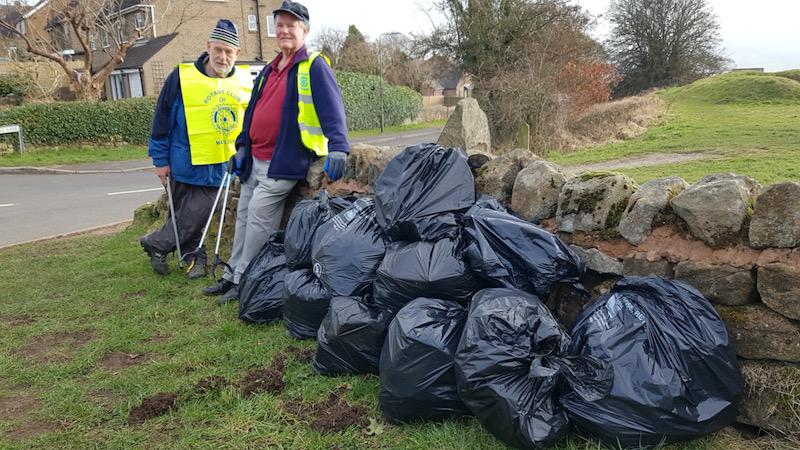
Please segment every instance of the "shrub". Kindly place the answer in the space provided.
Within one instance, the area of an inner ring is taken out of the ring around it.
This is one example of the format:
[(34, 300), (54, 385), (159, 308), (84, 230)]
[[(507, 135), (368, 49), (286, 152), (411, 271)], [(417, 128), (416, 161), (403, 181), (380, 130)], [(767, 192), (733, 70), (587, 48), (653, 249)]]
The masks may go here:
[(20, 103), (33, 87), (33, 83), (30, 78), (17, 73), (9, 73), (5, 74), (0, 74), (0, 96), (4, 97), (11, 95), (15, 98), (16, 102)]
[(17, 123), (22, 125), (26, 142), (31, 145), (45, 146), (82, 143), (119, 143), (144, 144), (148, 140), (155, 104), (155, 98), (140, 98), (124, 100), (103, 102), (57, 102), (25, 105), (0, 111), (0, 124), (8, 124)]
[[(376, 128), (380, 126), (380, 77), (360, 73), (337, 71), (336, 75), (343, 97), (349, 130), (358, 130)], [(411, 88), (394, 86), (384, 83), (384, 125), (400, 125), (406, 120), (414, 120), (418, 115), (422, 106), (422, 96)]]

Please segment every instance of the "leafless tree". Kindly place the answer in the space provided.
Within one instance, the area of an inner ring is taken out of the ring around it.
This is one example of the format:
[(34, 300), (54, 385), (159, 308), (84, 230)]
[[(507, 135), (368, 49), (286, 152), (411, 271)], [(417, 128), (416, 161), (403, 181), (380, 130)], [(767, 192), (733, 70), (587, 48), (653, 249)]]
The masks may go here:
[(650, 88), (686, 82), (721, 71), (727, 62), (720, 46), (719, 26), (717, 19), (706, 0), (613, 0), (607, 16), (612, 25), (611, 36), (607, 42), (611, 55), (624, 79), (617, 90), (621, 93), (633, 93)]
[(344, 30), (330, 27), (324, 27), (317, 32), (311, 44), (312, 47), (324, 53), (331, 60), (331, 64), (334, 69), (338, 69), (341, 56), (341, 51), (348, 33)]
[(450, 60), (464, 73), (471, 75), (474, 88), (473, 94), (489, 118), (493, 141), (499, 149), (513, 147), (518, 130), (527, 124), (531, 129), (534, 150), (541, 151), (551, 147), (552, 138), (570, 117), (573, 97), (579, 94), (564, 77), (566, 67), (590, 63), (598, 59), (597, 44), (588, 37), (586, 32), (591, 21), (582, 10), (566, 0), (437, 0), (434, 4), (436, 16), (443, 17), (431, 34), (415, 37), (416, 52), (443, 56)]
[[(17, 36), (24, 43), (25, 49), (28, 53), (58, 64), (67, 76), (71, 89), (79, 99), (96, 100), (100, 98), (106, 80), (117, 66), (123, 62), (128, 51), (135, 43), (152, 25), (149, 15), (144, 13), (138, 20), (122, 15), (124, 0), (52, 0), (45, 3), (39, 13), (46, 15), (47, 22), (46, 31), (30, 28), (24, 29), (6, 20), (0, 20), (0, 28)], [(70, 64), (70, 57), (61, 51), (66, 47), (75, 47), (82, 61), (81, 67), (77, 68)], [(97, 49), (101, 47), (96, 45), (102, 38), (111, 41), (107, 49)], [(101, 59), (96, 57), (103, 53), (107, 53), (102, 64), (94, 64)]]

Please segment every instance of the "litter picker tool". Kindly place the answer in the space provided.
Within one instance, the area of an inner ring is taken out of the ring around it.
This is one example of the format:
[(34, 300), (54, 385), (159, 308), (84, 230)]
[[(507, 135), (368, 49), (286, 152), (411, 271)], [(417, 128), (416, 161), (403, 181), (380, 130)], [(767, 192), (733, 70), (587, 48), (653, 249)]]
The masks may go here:
[(211, 210), (205, 225), (198, 245), (196, 249), (183, 256), (186, 258), (193, 257), (187, 270), (191, 271), (196, 261), (196, 256), (203, 248), (204, 242), (209, 230), (214, 214), (217, 209), (218, 202), (224, 190), (227, 198), (227, 192), (225, 187), (231, 175), (230, 173), (226, 172), (220, 184)]
[(214, 258), (212, 264), (212, 276), (216, 279), (216, 268), (221, 265), (232, 273), (233, 273), (233, 269), (226, 262), (221, 260), (219, 250), (221, 238), (227, 206), (228, 199), (232, 177), (232, 173), (226, 173), (227, 179), (226, 177), (223, 181), (225, 188), (222, 205), (220, 212), (219, 226), (217, 232), (217, 236), (215, 244)]
[(172, 192), (171, 185), (171, 181), (169, 177), (167, 178), (165, 186), (167, 193), (173, 231), (175, 236), (176, 246), (178, 256), (179, 266), (182, 267), (184, 266), (184, 256), (182, 253), (180, 245), (180, 241), (176, 219), (175, 211)]

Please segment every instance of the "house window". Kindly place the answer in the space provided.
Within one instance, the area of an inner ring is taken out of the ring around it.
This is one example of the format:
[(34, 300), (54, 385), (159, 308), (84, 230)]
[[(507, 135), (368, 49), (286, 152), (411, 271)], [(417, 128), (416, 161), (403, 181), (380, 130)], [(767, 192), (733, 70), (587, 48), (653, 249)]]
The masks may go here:
[(96, 42), (94, 38), (90, 38), (90, 47), (92, 51), (98, 50), (97, 49)]
[(100, 36), (101, 40), (101, 44), (103, 48), (106, 48), (110, 46), (109, 38), (109, 34), (107, 30), (103, 29), (101, 32)]
[(257, 31), (257, 16), (255, 15), (248, 15), (248, 31), (253, 32)]
[(62, 24), (64, 37), (65, 37), (68, 42), (70, 38), (70, 24), (68, 23), (64, 23)]
[(275, 21), (274, 16), (270, 15), (271, 16), (267, 16), (267, 36), (272, 37), (276, 37), (276, 32)]
[(17, 23), (15, 27), (19, 33), (24, 34), (26, 33), (26, 19), (25, 21), (24, 19)]
[(145, 25), (145, 14), (143, 11), (139, 11), (134, 14), (134, 25), (135, 27), (140, 29), (144, 27)]
[(124, 32), (122, 24), (118, 22), (116, 25), (116, 30), (117, 34), (118, 42), (121, 43), (125, 41), (124, 36)]

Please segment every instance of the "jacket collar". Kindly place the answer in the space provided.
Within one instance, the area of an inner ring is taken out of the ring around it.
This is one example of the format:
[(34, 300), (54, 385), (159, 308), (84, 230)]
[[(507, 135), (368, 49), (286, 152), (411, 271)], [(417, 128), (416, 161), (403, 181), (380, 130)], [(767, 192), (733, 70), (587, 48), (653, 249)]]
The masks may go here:
[[(292, 57), (293, 58), (292, 65), (295, 65), (299, 63), (308, 59), (308, 54), (307, 49), (304, 44)], [(283, 56), (280, 52), (269, 64), (268, 67), (272, 67), (277, 60)]]

